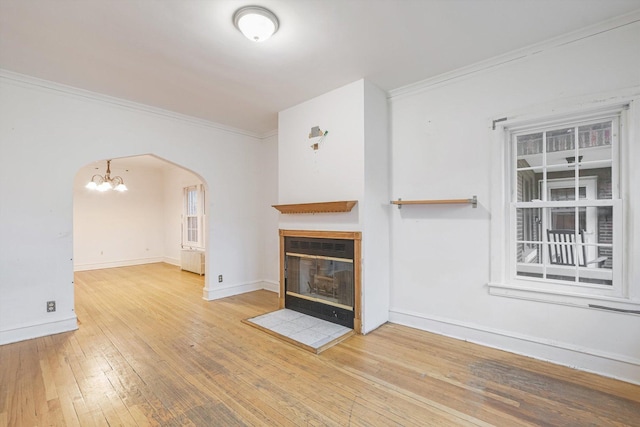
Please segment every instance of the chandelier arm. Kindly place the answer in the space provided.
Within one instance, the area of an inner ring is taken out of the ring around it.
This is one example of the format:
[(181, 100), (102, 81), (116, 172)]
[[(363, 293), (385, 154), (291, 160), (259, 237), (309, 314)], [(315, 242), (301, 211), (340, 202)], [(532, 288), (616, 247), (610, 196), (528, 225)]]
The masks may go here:
[(105, 181), (104, 177), (98, 174), (94, 175), (93, 175), (91, 179), (92, 182), (97, 182), (95, 183), (100, 184)]

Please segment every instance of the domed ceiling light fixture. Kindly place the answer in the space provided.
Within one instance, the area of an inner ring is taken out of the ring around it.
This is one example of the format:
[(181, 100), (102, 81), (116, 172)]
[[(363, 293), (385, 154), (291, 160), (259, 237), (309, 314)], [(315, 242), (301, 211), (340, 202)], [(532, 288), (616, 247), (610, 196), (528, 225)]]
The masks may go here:
[(265, 8), (257, 6), (247, 6), (239, 9), (234, 13), (233, 20), (235, 26), (250, 40), (257, 42), (263, 42), (272, 36), (279, 29), (279, 22), (275, 14)]
[(127, 191), (127, 188), (122, 177), (116, 176), (112, 178), (110, 175), (110, 162), (112, 161), (108, 159), (106, 172), (104, 176), (98, 174), (94, 175), (89, 182), (85, 187), (91, 190), (97, 190), (101, 192), (107, 191), (112, 189), (121, 192)]

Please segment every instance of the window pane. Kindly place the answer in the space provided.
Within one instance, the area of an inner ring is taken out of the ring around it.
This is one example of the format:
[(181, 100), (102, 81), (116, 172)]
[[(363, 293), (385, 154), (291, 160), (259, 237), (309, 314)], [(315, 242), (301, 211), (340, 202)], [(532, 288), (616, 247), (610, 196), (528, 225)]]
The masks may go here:
[(516, 274), (521, 276), (538, 277), (542, 277), (542, 271), (541, 264), (543, 255), (542, 250), (541, 221), (542, 209), (538, 208), (518, 208), (516, 213), (517, 217), (517, 226), (516, 235), (517, 237), (516, 250), (517, 263)]
[(579, 171), (581, 183), (587, 186), (587, 199), (612, 199), (612, 174), (611, 161), (609, 160), (604, 164), (600, 162), (589, 164), (580, 164)]
[(587, 216), (597, 218), (597, 226), (584, 232), (583, 257), (580, 264), (585, 268), (580, 269), (579, 276), (579, 281), (583, 283), (608, 285), (612, 286), (613, 248), (613, 207), (587, 207)]
[[(575, 193), (575, 188), (568, 188), (554, 188), (550, 189), (550, 196), (549, 201), (571, 201), (576, 200)], [(579, 199), (586, 199), (586, 187), (579, 187), (578, 189), (579, 195)]]
[(188, 217), (187, 220), (187, 238), (189, 242), (197, 242), (198, 240), (198, 218), (196, 217)]
[(189, 190), (187, 196), (187, 215), (197, 215), (197, 191), (195, 190)]
[(600, 123), (582, 126), (579, 127), (579, 148), (595, 147), (599, 147), (607, 145), (611, 147), (612, 137), (612, 122), (610, 121)]
[(586, 208), (565, 207), (567, 208), (555, 208), (545, 209), (547, 212), (547, 224), (548, 230), (561, 230), (574, 234), (576, 230), (576, 214), (578, 217), (578, 225), (579, 229), (584, 229), (586, 226)]
[(540, 199), (538, 192), (538, 182), (539, 178), (536, 173), (532, 170), (528, 170), (524, 171), (518, 171), (517, 176), (517, 202), (529, 202), (533, 200)]
[(612, 199), (612, 121), (607, 121), (599, 123), (587, 125), (579, 127), (579, 148), (578, 155), (580, 177), (592, 177), (597, 183), (597, 189), (593, 197), (587, 198), (608, 199)]
[(516, 201), (532, 201), (536, 192), (537, 184), (536, 174), (541, 176), (543, 163), (542, 144), (542, 133), (536, 133), (532, 134), (516, 136), (514, 143), (517, 154), (516, 166), (518, 170), (517, 175)]
[(567, 158), (575, 157), (575, 128), (570, 127), (554, 130), (546, 132), (546, 145), (547, 155), (546, 164), (554, 170), (560, 166), (566, 170)]
[(563, 151), (567, 151), (574, 150), (575, 146), (574, 129), (573, 127), (559, 129), (546, 132), (547, 152), (548, 153)]
[(543, 251), (542, 253), (543, 245), (541, 244), (517, 243), (516, 248), (518, 255), (516, 270), (518, 276), (535, 277), (542, 278), (543, 276), (542, 263)]
[(541, 232), (540, 234), (542, 208), (518, 208), (516, 213), (517, 217), (517, 227), (516, 234), (518, 242), (542, 242)]
[(543, 150), (542, 149), (543, 133), (533, 133), (535, 134), (523, 135), (518, 136), (516, 141), (517, 147), (517, 155), (519, 159), (524, 157), (536, 154), (542, 154)]
[[(598, 259), (600, 260), (595, 266), (602, 268), (611, 269), (613, 265), (613, 207), (607, 206), (608, 207), (588, 208), (588, 214), (592, 211), (596, 211), (597, 221), (597, 228), (593, 231), (594, 235), (593, 241), (588, 234), (586, 238), (587, 243), (595, 243), (599, 245), (591, 258), (587, 260)], [(603, 261), (601, 261), (602, 257), (607, 258)]]

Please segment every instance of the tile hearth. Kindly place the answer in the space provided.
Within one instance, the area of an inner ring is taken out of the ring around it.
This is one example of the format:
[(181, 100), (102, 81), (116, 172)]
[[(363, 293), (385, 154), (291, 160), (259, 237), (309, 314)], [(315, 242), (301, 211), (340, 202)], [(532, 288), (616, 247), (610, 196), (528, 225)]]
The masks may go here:
[(248, 319), (244, 322), (293, 344), (315, 353), (319, 353), (336, 344), (354, 334), (352, 329), (294, 311), (287, 309), (282, 309), (276, 311)]

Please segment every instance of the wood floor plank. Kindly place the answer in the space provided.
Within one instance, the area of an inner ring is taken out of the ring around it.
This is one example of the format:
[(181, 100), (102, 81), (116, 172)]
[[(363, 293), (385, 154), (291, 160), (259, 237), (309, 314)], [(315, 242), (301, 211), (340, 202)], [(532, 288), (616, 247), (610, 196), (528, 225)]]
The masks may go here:
[(76, 311), (80, 325), (77, 331), (0, 346), (0, 427), (48, 425), (83, 426), (303, 426), (419, 426), (430, 425), (509, 426), (570, 425), (637, 426), (640, 419), (640, 386), (630, 384), (389, 323), (365, 336), (354, 336), (316, 356), (242, 323), (241, 320), (278, 309), (277, 295), (267, 291), (258, 291), (209, 302), (202, 299), (203, 278), (164, 263), (77, 273), (75, 277)]

